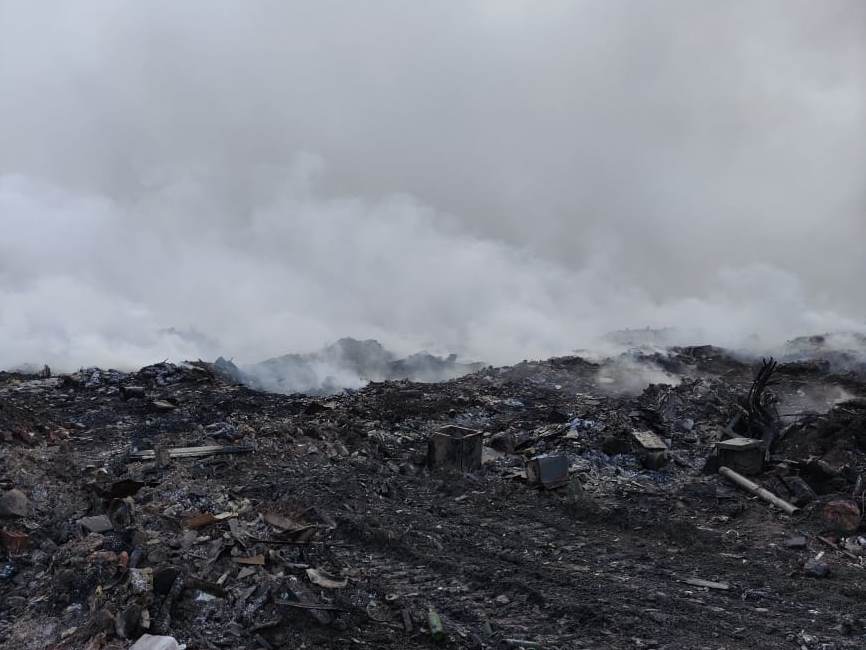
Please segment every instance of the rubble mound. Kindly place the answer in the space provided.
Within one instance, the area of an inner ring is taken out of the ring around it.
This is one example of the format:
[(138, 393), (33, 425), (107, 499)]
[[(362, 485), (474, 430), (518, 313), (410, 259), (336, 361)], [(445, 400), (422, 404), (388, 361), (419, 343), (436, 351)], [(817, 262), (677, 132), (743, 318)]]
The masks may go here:
[(852, 371), (859, 373), (866, 371), (866, 334), (854, 332), (836, 332), (817, 335), (799, 337), (787, 342), (781, 351), (780, 357), (783, 361), (815, 363), (820, 363), (829, 369), (841, 373)]
[[(133, 373), (91, 368), (53, 378), (45, 374), (0, 374), (0, 649), (115, 650), (166, 648), (487, 648), (862, 648), (866, 642), (862, 603), (866, 590), (866, 537), (862, 525), (866, 452), (866, 374), (807, 362), (760, 362), (707, 346), (625, 354), (599, 363), (571, 356), (481, 369), (438, 383), (383, 379), (332, 395), (265, 393), (242, 383), (232, 362), (157, 363)], [(353, 367), (407, 370), (372, 342), (331, 350)]]
[(789, 428), (778, 448), (778, 452), (800, 458), (812, 456), (822, 457), (835, 464), (844, 464), (851, 459), (852, 454), (866, 453), (866, 399), (855, 399), (842, 402), (834, 406), (828, 413), (810, 415), (801, 422)]
[(287, 394), (300, 393), (319, 395), (335, 394), (347, 389), (357, 389), (372, 381), (381, 381), (406, 379), (421, 382), (445, 381), (479, 370), (483, 364), (459, 362), (454, 354), (442, 358), (423, 351), (401, 359), (377, 341), (343, 338), (319, 351), (303, 354), (288, 354), (242, 368), (223, 360), (221, 364), (236, 380), (256, 389)]

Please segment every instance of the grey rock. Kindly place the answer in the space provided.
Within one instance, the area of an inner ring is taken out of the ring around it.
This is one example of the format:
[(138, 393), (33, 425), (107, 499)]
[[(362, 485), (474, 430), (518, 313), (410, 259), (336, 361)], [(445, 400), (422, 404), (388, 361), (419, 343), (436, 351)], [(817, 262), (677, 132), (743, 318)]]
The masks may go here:
[(0, 497), (0, 517), (24, 517), (28, 515), (30, 511), (30, 502), (26, 495), (18, 489), (13, 489), (3, 493)]
[(96, 516), (86, 517), (79, 519), (79, 524), (87, 531), (96, 533), (100, 533), (113, 530), (113, 524), (107, 515), (98, 515)]

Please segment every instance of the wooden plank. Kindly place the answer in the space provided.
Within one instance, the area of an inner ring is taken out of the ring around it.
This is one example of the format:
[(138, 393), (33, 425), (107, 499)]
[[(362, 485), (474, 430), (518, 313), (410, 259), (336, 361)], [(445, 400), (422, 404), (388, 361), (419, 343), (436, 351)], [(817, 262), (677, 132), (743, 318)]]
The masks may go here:
[[(212, 455), (248, 453), (253, 451), (254, 447), (242, 446), (233, 446), (211, 445), (209, 446), (175, 448), (169, 449), (169, 454), (171, 458), (193, 458), (204, 457)], [(131, 460), (155, 460), (155, 450), (141, 450), (137, 451), (129, 452), (128, 457)]]
[(296, 602), (278, 599), (273, 602), (277, 605), (303, 609), (330, 611), (349, 611), (344, 608), (335, 605), (314, 603)]
[(694, 586), (720, 590), (728, 590), (729, 586), (727, 583), (723, 583), (706, 580), (698, 578), (688, 578), (681, 580), (686, 584)]
[(196, 529), (211, 525), (217, 522), (216, 518), (210, 513), (204, 513), (188, 518), (184, 522), (184, 527), (192, 529)]

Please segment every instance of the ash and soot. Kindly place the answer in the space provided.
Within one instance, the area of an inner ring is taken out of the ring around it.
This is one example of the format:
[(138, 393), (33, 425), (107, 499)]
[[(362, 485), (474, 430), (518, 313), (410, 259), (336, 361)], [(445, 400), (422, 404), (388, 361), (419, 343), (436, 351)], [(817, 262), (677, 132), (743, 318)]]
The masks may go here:
[(866, 3), (855, 0), (642, 0), (462, 0), (451, 3), (105, 0), (52, 3), (0, 0), (0, 650), (269, 650), (347, 648), (726, 649), (840, 650), (866, 648), (866, 292)]

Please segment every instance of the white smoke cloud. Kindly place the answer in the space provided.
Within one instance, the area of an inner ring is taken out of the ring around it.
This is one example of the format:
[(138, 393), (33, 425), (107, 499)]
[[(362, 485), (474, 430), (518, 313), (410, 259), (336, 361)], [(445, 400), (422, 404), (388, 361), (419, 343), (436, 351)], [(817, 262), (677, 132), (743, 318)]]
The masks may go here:
[(0, 284), (0, 367), (35, 361), (67, 368), (91, 364), (133, 366), (168, 358), (225, 355), (247, 361), (319, 346), (345, 335), (376, 338), (402, 354), (425, 348), (500, 363), (588, 348), (597, 336), (619, 327), (674, 326), (696, 341), (740, 346), (833, 329), (863, 329), (866, 209), (866, 8), (862, 3), (758, 2), (740, 3), (650, 2), (528, 3), (512, 1), (348, 6), (342, 3), (121, 2), (94, 0), (52, 7), (0, 0)]

